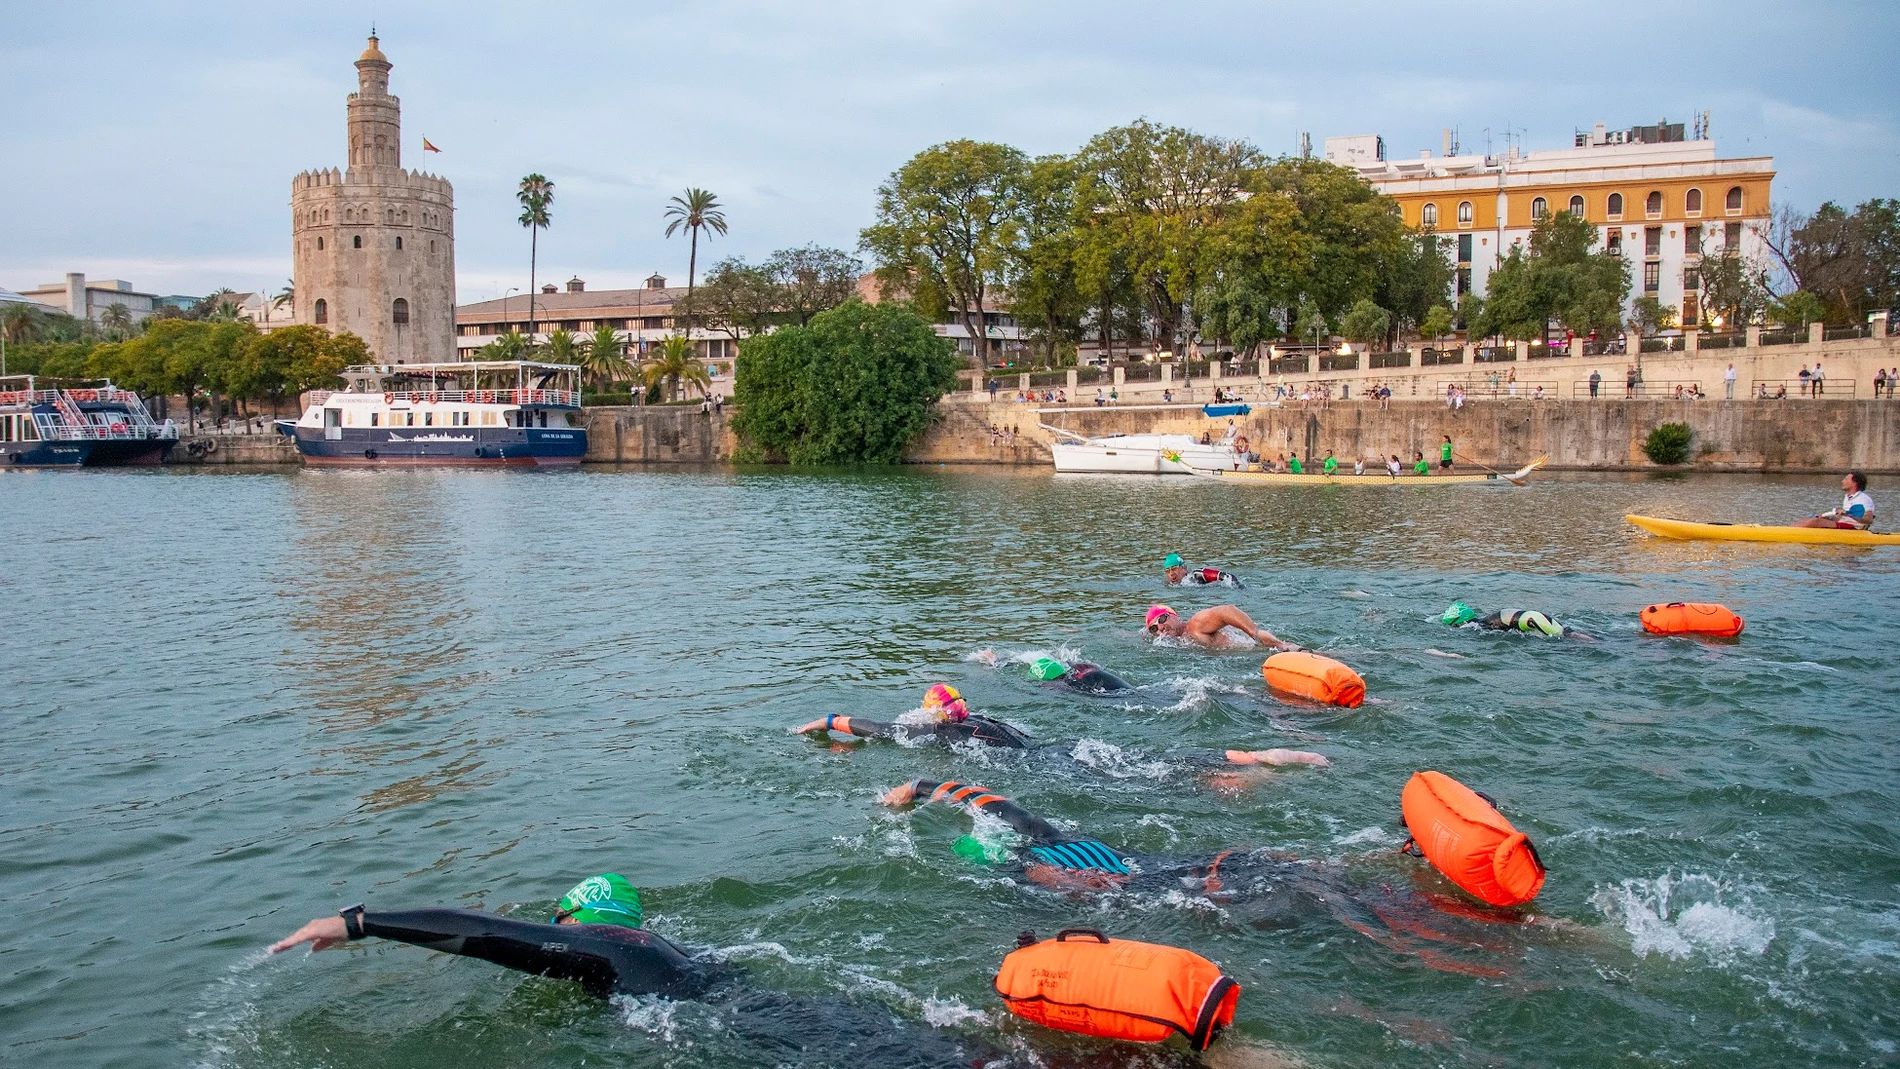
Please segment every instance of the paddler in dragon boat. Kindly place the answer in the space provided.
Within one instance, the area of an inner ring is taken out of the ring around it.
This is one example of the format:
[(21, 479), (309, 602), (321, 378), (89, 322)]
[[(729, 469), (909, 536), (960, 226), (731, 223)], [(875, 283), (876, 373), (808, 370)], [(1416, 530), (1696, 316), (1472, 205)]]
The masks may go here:
[[(1384, 879), (1369, 883), (1351, 878), (1341, 862), (1305, 860), (1270, 849), (1226, 850), (1199, 860), (1153, 856), (1117, 849), (1084, 834), (1068, 831), (1006, 797), (977, 785), (920, 778), (890, 789), (879, 801), (893, 808), (938, 803), (1000, 820), (1020, 841), (987, 841), (965, 834), (952, 845), (955, 855), (977, 863), (1011, 867), (1026, 883), (1075, 895), (1118, 893), (1178, 897), (1184, 892), (1218, 905), (1223, 916), (1260, 928), (1295, 928), (1321, 918), (1337, 922), (1396, 952), (1410, 956), (1435, 969), (1481, 976), (1503, 975), (1495, 957), (1513, 948), (1495, 936), (1502, 925), (1570, 925), (1531, 913), (1475, 907), (1447, 896), (1399, 887)], [(1453, 956), (1460, 951), (1482, 955), (1486, 960), (1467, 960)]]
[(1872, 529), (1875, 519), (1875, 508), (1872, 498), (1867, 492), (1867, 478), (1863, 472), (1851, 471), (1842, 478), (1841, 487), (1844, 495), (1842, 504), (1839, 508), (1795, 522), (1792, 526), (1802, 528), (1819, 528), (1867, 531)]
[(1190, 568), (1178, 552), (1169, 552), (1163, 562), (1164, 578), (1169, 585), (1186, 585), (1190, 586), (1222, 584), (1239, 588), (1245, 588), (1244, 582), (1234, 574), (1214, 568)]
[[(1233, 604), (1221, 605), (1202, 610), (1183, 620), (1171, 607), (1155, 603), (1146, 613), (1144, 629), (1152, 636), (1183, 639), (1208, 648), (1232, 648), (1254, 643), (1279, 651), (1290, 651), (1302, 649), (1297, 644), (1280, 639), (1254, 622), (1246, 613)], [(1240, 642), (1232, 631), (1245, 638)]]
[[(794, 734), (839, 733), (861, 739), (887, 739), (909, 744), (932, 743), (946, 745), (971, 742), (991, 747), (1052, 752), (1072, 749), (1075, 744), (1038, 741), (1018, 727), (993, 718), (972, 713), (957, 689), (947, 684), (935, 684), (927, 692), (920, 712), (889, 723), (861, 717), (829, 715), (791, 729)], [(1319, 753), (1278, 748), (1262, 750), (1216, 749), (1190, 749), (1168, 752), (1165, 758), (1204, 769), (1252, 765), (1275, 766), (1303, 765), (1326, 766), (1331, 762)], [(1032, 678), (1048, 681), (1060, 679), (1071, 669), (1053, 658), (1042, 658), (1029, 667)]]
[(1589, 635), (1563, 625), (1547, 614), (1538, 610), (1502, 610), (1483, 615), (1463, 601), (1454, 601), (1440, 616), (1440, 622), (1456, 627), (1473, 624), (1485, 630), (1502, 631), (1513, 631), (1553, 638), (1569, 638), (1589, 640)]

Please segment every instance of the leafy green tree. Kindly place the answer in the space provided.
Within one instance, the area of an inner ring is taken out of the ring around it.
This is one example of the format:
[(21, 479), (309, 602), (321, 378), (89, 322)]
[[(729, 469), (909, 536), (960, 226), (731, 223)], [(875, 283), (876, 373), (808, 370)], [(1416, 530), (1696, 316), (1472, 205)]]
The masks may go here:
[(1767, 268), (1753, 259), (1726, 250), (1720, 254), (1703, 257), (1699, 267), (1702, 306), (1705, 311), (1723, 316), (1725, 322), (1733, 326), (1760, 322), (1772, 301)]
[(579, 364), (583, 378), (599, 389), (611, 387), (615, 383), (633, 378), (633, 369), (626, 357), (627, 341), (610, 326), (604, 323), (597, 326), (581, 347)]
[(1825, 302), (1826, 313), (1815, 321), (1858, 322), (1876, 311), (1900, 312), (1900, 200), (1875, 198), (1862, 203), (1850, 213), (1831, 201), (1823, 204), (1813, 215), (1791, 219), (1781, 240), (1770, 239), (1768, 245), (1788, 271), (1798, 289), (1810, 292)]
[(1807, 290), (1796, 290), (1771, 302), (1768, 311), (1770, 318), (1785, 327), (1798, 328), (1813, 322), (1825, 322), (1831, 311), (1824, 300)]
[(947, 314), (967, 330), (978, 365), (988, 363), (990, 348), (983, 318), (990, 291), (1005, 281), (1019, 225), (1013, 213), (1015, 191), (1027, 165), (1023, 153), (1006, 145), (960, 140), (936, 145), (917, 154), (878, 188), (875, 223), (861, 232), (861, 246), (872, 258), (885, 297), (906, 296), (917, 312), (935, 319)]
[(296, 325), (249, 337), (238, 360), (233, 384), (242, 387), (235, 391), (243, 396), (269, 401), (273, 415), (277, 413), (286, 397), (293, 397), (307, 390), (341, 386), (341, 372), (350, 365), (370, 363), (370, 354), (364, 342), (352, 333), (331, 334), (323, 328), (310, 325)]
[(1354, 171), (1318, 160), (1286, 157), (1267, 166), (1256, 183), (1255, 200), (1262, 194), (1274, 194), (1291, 201), (1297, 212), (1297, 227), (1303, 238), (1304, 258), (1288, 277), (1288, 292), (1311, 298), (1328, 320), (1336, 320), (1361, 297), (1391, 301), (1387, 293), (1392, 266), (1408, 256), (1407, 243), (1416, 240), (1396, 212), (1393, 200), (1378, 193)]
[(676, 316), (689, 310), (694, 321), (726, 334), (735, 341), (766, 330), (779, 319), (785, 295), (769, 267), (749, 265), (741, 258), (729, 258), (714, 265), (707, 278), (684, 307), (676, 309)]
[(1677, 322), (1677, 310), (1674, 306), (1661, 303), (1657, 297), (1646, 294), (1632, 301), (1628, 325), (1641, 337), (1648, 337), (1675, 327)]
[(816, 314), (841, 305), (854, 297), (863, 262), (844, 250), (809, 244), (803, 247), (778, 250), (766, 258), (762, 268), (777, 291), (777, 310), (783, 313), (789, 321), (806, 326)]
[(518, 223), (531, 231), (531, 269), (528, 316), (529, 332), (534, 333), (534, 302), (536, 294), (536, 275), (538, 256), (538, 231), (551, 226), (550, 206), (554, 198), (554, 183), (539, 173), (531, 173), (521, 178), (515, 197), (522, 208)]
[(1309, 296), (1301, 296), (1296, 315), (1296, 335), (1300, 340), (1309, 342), (1316, 346), (1320, 345), (1331, 330), (1326, 317), (1321, 311), (1317, 303)]
[(727, 225), (721, 206), (712, 192), (694, 186), (672, 198), (663, 215), (668, 220), (664, 233), (669, 238), (682, 228), (689, 234), (690, 242), (686, 324), (684, 329), (689, 338), (692, 327), (691, 309), (695, 280), (697, 243), (703, 230), (723, 236), (727, 234)]
[(1450, 296), (1455, 273), (1444, 240), (1428, 231), (1393, 243), (1391, 257), (1382, 267), (1374, 301), (1391, 309), (1393, 330), (1414, 330), (1424, 335), (1423, 322), (1433, 308), (1441, 307)]
[(1646, 456), (1654, 463), (1660, 465), (1679, 465), (1690, 460), (1690, 448), (1693, 436), (1692, 430), (1686, 423), (1672, 422), (1661, 424), (1651, 430), (1643, 446)]
[(1549, 213), (1534, 225), (1528, 250), (1515, 244), (1489, 276), (1483, 311), (1471, 333), (1475, 336), (1499, 336), (1516, 340), (1542, 339), (1556, 323), (1582, 336), (1593, 330), (1611, 333), (1621, 326), (1621, 311), (1631, 284), (1623, 259), (1598, 250), (1596, 226), (1566, 211)]
[(933, 404), (956, 385), (959, 362), (951, 343), (935, 334), (926, 319), (894, 304), (869, 305), (853, 301), (814, 317), (808, 327), (793, 326), (742, 341), (734, 399), (739, 407), (733, 424), (748, 457), (788, 461), (794, 464), (899, 463), (906, 446), (929, 425)]
[(1342, 322), (1342, 332), (1347, 339), (1369, 345), (1386, 340), (1391, 324), (1392, 314), (1368, 298), (1361, 298), (1348, 311)]
[(1454, 329), (1453, 313), (1444, 304), (1440, 303), (1432, 306), (1427, 312), (1419, 325), (1419, 333), (1421, 337), (1439, 340), (1451, 334)]
[(650, 393), (655, 386), (665, 385), (667, 400), (681, 400), (684, 385), (694, 386), (704, 396), (710, 385), (710, 377), (697, 357), (693, 342), (685, 336), (676, 334), (665, 338), (641, 370), (644, 382)]
[(1071, 349), (1079, 340), (1087, 304), (1079, 284), (1077, 254), (1082, 232), (1074, 225), (1076, 169), (1072, 160), (1051, 155), (1031, 162), (1014, 188), (1010, 212), (1018, 222), (1017, 239), (1009, 248), (1008, 290), (1011, 310), (1019, 324), (1027, 326), (1030, 339), (1041, 349), (1044, 366), (1057, 365), (1058, 350)]

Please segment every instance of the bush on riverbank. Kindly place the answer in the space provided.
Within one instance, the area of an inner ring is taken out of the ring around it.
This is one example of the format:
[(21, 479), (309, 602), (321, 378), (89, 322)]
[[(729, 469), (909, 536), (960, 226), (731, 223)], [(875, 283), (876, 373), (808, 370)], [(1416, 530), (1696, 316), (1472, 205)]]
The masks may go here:
[(904, 448), (927, 426), (931, 406), (956, 385), (959, 360), (951, 343), (935, 334), (926, 320), (893, 304), (868, 305), (855, 300), (815, 316), (807, 327), (792, 326), (743, 340), (736, 368), (734, 429), (740, 439), (740, 459), (785, 461), (798, 465), (900, 462)]
[(1679, 465), (1687, 462), (1690, 457), (1690, 446), (1693, 435), (1691, 428), (1685, 423), (1673, 422), (1659, 425), (1649, 433), (1643, 447), (1644, 452), (1651, 462), (1660, 465)]

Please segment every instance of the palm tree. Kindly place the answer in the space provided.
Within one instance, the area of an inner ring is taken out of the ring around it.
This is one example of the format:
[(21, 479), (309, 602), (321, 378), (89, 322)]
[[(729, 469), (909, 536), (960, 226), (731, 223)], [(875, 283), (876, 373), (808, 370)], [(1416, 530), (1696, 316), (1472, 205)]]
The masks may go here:
[(133, 322), (129, 308), (123, 302), (113, 302), (102, 312), (100, 323), (111, 340), (123, 340), (130, 332), (133, 326)]
[(481, 352), (484, 360), (501, 361), (517, 361), (526, 359), (534, 354), (535, 348), (521, 332), (511, 329), (506, 333), (499, 336), (482, 348)]
[(662, 382), (668, 384), (666, 392), (672, 400), (679, 400), (683, 385), (693, 385), (704, 395), (711, 382), (703, 364), (698, 361), (693, 344), (687, 337), (677, 334), (663, 339), (654, 357), (646, 363), (642, 370), (644, 384), (650, 388)]
[(531, 230), (531, 275), (529, 291), (529, 332), (533, 334), (536, 260), (538, 253), (538, 230), (550, 226), (549, 206), (554, 198), (554, 183), (538, 173), (531, 173), (520, 180), (517, 198), (523, 209), (518, 222)]
[(31, 308), (22, 303), (7, 304), (3, 315), (0, 315), (0, 333), (10, 344), (19, 344), (31, 341), (36, 334), (39, 325)]
[(294, 301), (295, 295), (294, 280), (287, 279), (286, 284), (273, 298), (268, 307), (273, 308), (288, 306), (292, 308), (294, 315)]
[(615, 382), (633, 377), (633, 370), (625, 355), (627, 343), (611, 326), (602, 323), (583, 344), (583, 355), (580, 361), (583, 377), (597, 386), (610, 386)]
[(227, 287), (220, 287), (199, 300), (191, 309), (190, 318), (197, 319), (208, 319), (222, 304), (227, 303), (227, 298), (234, 296), (234, 291)]
[(575, 334), (562, 327), (551, 332), (545, 342), (540, 348), (540, 356), (550, 363), (565, 364), (580, 364), (582, 352), (582, 344)]
[(695, 279), (697, 241), (702, 229), (724, 236), (728, 231), (721, 206), (712, 192), (696, 187), (690, 187), (682, 195), (673, 197), (663, 215), (669, 221), (664, 235), (670, 237), (683, 226), (691, 237), (689, 257), (689, 282), (686, 300), (688, 313), (686, 330), (689, 337), (691, 329), (691, 306)]

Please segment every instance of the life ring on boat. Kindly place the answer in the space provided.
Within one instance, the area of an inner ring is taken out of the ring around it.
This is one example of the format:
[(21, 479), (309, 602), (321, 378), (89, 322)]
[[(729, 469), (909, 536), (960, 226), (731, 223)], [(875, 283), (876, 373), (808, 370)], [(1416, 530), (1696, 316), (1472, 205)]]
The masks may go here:
[(1666, 635), (1697, 634), (1721, 637), (1736, 637), (1744, 630), (1745, 622), (1741, 617), (1724, 606), (1716, 604), (1678, 602), (1648, 606), (1640, 612), (1640, 618), (1643, 628), (1650, 633)]
[(393, 392), (385, 392), (383, 395), (383, 399), (385, 404), (393, 403), (395, 396)]
[(367, 449), (364, 453), (364, 458), (367, 460), (373, 460), (377, 459), (378, 455), (377, 451), (373, 449)]
[(1419, 771), (1406, 783), (1400, 803), (1410, 839), (1399, 849), (1422, 857), (1460, 888), (1492, 906), (1509, 907), (1528, 903), (1540, 892), (1547, 871), (1529, 838), (1510, 823), (1489, 798), (1437, 771)]
[(1003, 959), (992, 985), (1012, 1014), (1053, 1029), (1106, 1038), (1158, 1043), (1179, 1032), (1196, 1051), (1204, 1050), (1232, 1023), (1241, 989), (1219, 966), (1185, 949), (1131, 940), (1112, 939), (1093, 929), (1069, 929), (1051, 940), (1035, 941), (1033, 933), (1024, 932), (1021, 946)]
[(1273, 690), (1325, 704), (1356, 708), (1363, 704), (1365, 693), (1364, 679), (1346, 664), (1305, 650), (1275, 653), (1264, 662), (1262, 672), (1268, 687)]
[(116, 434), (125, 433), (128, 429), (128, 425), (123, 422), (114, 422), (109, 425), (110, 432)]

